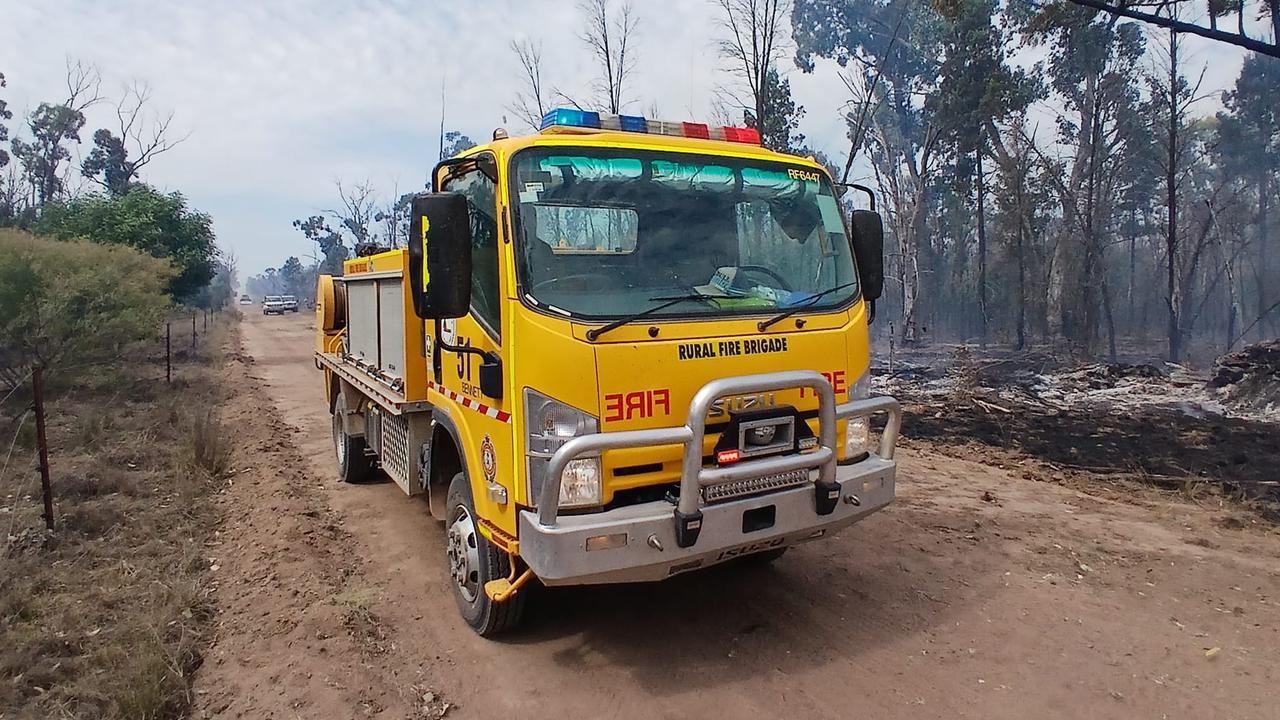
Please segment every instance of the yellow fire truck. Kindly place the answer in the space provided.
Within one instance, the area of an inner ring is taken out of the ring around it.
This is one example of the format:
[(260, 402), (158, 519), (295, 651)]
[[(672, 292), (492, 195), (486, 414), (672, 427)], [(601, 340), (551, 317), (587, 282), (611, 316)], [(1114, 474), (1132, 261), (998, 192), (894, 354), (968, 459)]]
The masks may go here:
[[(493, 141), (438, 164), (431, 192), (413, 197), (410, 246), (347, 260), (343, 276), (319, 279), (316, 365), (323, 370), (340, 478), (353, 483), (388, 475), (408, 495), (422, 494), (445, 529), (444, 555), (461, 615), (481, 635), (495, 634), (520, 622), (526, 584), (535, 579), (548, 586), (659, 580), (742, 556), (774, 561), (792, 544), (821, 538), (886, 506), (894, 497), (899, 406), (891, 397), (868, 397), (869, 323), (883, 283), (881, 222), (873, 207), (845, 216), (829, 173), (813, 160), (764, 150), (754, 130), (559, 109), (546, 114), (541, 133), (521, 138), (497, 130)], [(869, 417), (888, 415), (874, 452), (870, 446)]]

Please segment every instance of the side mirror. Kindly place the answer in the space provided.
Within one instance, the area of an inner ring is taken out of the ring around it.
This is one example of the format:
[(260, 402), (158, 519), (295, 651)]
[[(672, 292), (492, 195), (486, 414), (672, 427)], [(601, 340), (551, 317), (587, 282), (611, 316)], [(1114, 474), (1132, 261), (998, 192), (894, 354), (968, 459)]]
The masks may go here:
[(465, 197), (456, 193), (419, 193), (412, 198), (411, 209), (408, 280), (411, 286), (415, 313), (422, 319), (448, 319), (462, 317), (469, 312), (472, 274), (472, 250), (469, 213)]
[(852, 216), (853, 248), (863, 299), (874, 303), (882, 294), (884, 282), (883, 231), (882, 221), (879, 214), (870, 210), (854, 210)]

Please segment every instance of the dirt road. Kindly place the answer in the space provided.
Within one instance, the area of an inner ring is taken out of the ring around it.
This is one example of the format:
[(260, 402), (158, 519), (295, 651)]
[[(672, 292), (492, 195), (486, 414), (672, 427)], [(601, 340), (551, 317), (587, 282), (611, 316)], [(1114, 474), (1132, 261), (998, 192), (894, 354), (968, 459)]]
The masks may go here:
[(242, 327), (245, 356), (233, 371), (254, 378), (231, 412), (244, 450), (237, 479), (225, 494), (223, 544), (210, 550), (218, 564), (220, 618), (216, 642), (197, 682), (198, 704), (206, 717), (436, 717), (448, 702), (448, 717), (724, 717), (1023, 718), (1028, 717), (1275, 718), (1280, 643), (1280, 535), (1236, 508), (1199, 506), (1150, 491), (1120, 493), (1102, 484), (1069, 487), (1024, 478), (1023, 468), (1002, 469), (946, 455), (939, 447), (907, 441), (901, 454), (900, 499), (893, 507), (831, 539), (798, 548), (774, 567), (717, 569), (656, 585), (546, 591), (537, 596), (526, 630), (498, 642), (478, 638), (460, 621), (446, 583), (441, 529), (420, 501), (405, 498), (394, 484), (347, 486), (336, 483), (326, 410), (311, 356), (311, 317), (248, 317)]

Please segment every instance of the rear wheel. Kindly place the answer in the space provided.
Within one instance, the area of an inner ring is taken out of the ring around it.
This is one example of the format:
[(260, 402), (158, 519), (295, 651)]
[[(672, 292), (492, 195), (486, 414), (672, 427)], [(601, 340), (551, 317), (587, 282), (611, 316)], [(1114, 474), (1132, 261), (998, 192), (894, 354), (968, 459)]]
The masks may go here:
[(458, 472), (450, 483), (447, 499), (446, 534), (446, 555), (454, 597), (465, 621), (481, 636), (489, 637), (516, 627), (522, 618), (524, 603), (528, 590), (522, 589), (501, 603), (492, 602), (484, 590), (485, 583), (506, 576), (510, 570), (510, 558), (491, 544), (479, 531), (469, 483), (463, 472)]
[(345, 483), (359, 483), (371, 480), (374, 474), (373, 460), (366, 454), (366, 444), (364, 438), (348, 435), (345, 429), (344, 419), (347, 413), (346, 397), (339, 392), (332, 418), (332, 430), (340, 480)]

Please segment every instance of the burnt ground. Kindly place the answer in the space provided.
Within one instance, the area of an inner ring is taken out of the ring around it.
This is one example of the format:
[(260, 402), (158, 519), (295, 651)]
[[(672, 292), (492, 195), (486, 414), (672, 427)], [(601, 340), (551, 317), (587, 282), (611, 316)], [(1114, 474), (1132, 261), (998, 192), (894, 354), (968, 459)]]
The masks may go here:
[(1069, 366), (1044, 358), (976, 360), (963, 354), (944, 371), (936, 365), (907, 365), (890, 373), (882, 371), (876, 382), (904, 401), (904, 436), (964, 451), (965, 455), (995, 454), (1006, 462), (1031, 459), (1042, 464), (1049, 477), (1061, 479), (1075, 471), (1117, 481), (1138, 481), (1190, 494), (1212, 489), (1252, 506), (1272, 521), (1280, 521), (1280, 427), (1271, 417), (1254, 413), (1236, 414), (1223, 405), (1204, 375), (1173, 365), (1131, 364)]

